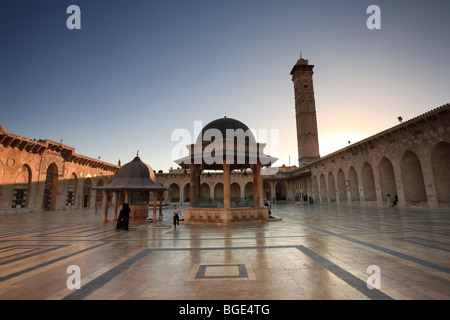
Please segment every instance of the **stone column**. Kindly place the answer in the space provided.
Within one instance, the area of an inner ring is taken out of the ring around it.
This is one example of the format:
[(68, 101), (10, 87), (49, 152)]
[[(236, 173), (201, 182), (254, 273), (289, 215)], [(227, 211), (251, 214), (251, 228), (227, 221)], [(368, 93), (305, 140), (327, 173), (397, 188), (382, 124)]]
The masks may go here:
[(224, 201), (224, 205), (223, 203), (224, 208), (230, 208), (230, 165), (225, 163), (223, 165), (223, 185)]
[(107, 218), (108, 208), (108, 192), (106, 189), (104, 192), (104, 217), (103, 221), (104, 223), (108, 222)]
[(263, 192), (263, 188), (261, 172), (261, 164), (254, 164), (256, 165), (252, 165), (253, 175), (253, 184), (254, 188), (253, 192), (254, 200), (254, 206), (257, 207), (263, 207), (264, 205)]
[(264, 207), (263, 187), (263, 180), (261, 174), (261, 169), (262, 165), (260, 164), (256, 164), (255, 167), (256, 167), (257, 181), (258, 185), (257, 189), (258, 195), (258, 199), (259, 199), (257, 204), (259, 204), (256, 206), (263, 207)]
[(190, 206), (191, 208), (195, 207), (195, 197), (196, 191), (195, 193), (196, 187), (196, 172), (195, 174), (196, 169), (196, 165), (194, 164), (190, 164)]
[(114, 202), (114, 220), (117, 220), (118, 207), (119, 197), (120, 192), (119, 191), (115, 191), (114, 194), (115, 197)]

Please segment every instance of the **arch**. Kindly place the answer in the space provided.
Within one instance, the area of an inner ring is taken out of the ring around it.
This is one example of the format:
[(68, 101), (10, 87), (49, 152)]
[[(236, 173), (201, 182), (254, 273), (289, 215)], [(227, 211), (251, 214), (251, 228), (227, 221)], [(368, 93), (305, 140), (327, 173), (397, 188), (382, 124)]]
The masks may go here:
[(313, 191), (312, 189), (313, 195), (313, 199), (315, 200), (319, 199), (319, 190), (318, 179), (316, 175), (314, 175), (312, 179), (312, 185)]
[(183, 201), (185, 202), (189, 202), (190, 200), (190, 183), (188, 183), (184, 186), (183, 190), (184, 196), (183, 195), (184, 199)]
[(331, 171), (330, 171), (328, 175), (328, 189), (329, 193), (328, 195), (329, 199), (331, 202), (335, 202), (336, 200), (336, 193), (335, 180), (333, 175)]
[(85, 208), (90, 208), (91, 196), (92, 183), (91, 178), (86, 178), (83, 185), (83, 190), (82, 207)]
[(241, 197), (241, 189), (240, 185), (236, 182), (235, 182), (230, 185), (230, 198), (233, 199), (240, 199)]
[(432, 167), (434, 178), (437, 198), (438, 202), (450, 202), (450, 143), (444, 141), (440, 141), (435, 147), (431, 155), (431, 159)]
[(205, 182), (200, 185), (200, 198), (205, 199), (209, 199), (211, 196), (210, 191), (210, 187), (208, 183)]
[(55, 210), (56, 206), (56, 199), (58, 179), (58, 168), (55, 163), (51, 163), (48, 167), (46, 174), (46, 177), (44, 187), (44, 191), (42, 207), (43, 210)]
[(364, 195), (366, 201), (375, 201), (377, 200), (375, 187), (374, 176), (373, 171), (371, 165), (367, 162), (365, 162), (362, 167), (362, 180)]
[(284, 182), (278, 182), (275, 187), (276, 200), (286, 200), (287, 198), (287, 191), (286, 186)]
[(383, 157), (380, 162), (379, 167), (380, 181), (381, 187), (381, 191), (383, 199), (387, 199), (387, 194), (391, 195), (392, 200), (397, 193), (397, 189), (394, 172), (393, 166), (391, 162), (387, 157)]
[(327, 189), (325, 177), (323, 173), (322, 173), (320, 177), (320, 188), (321, 202), (323, 202), (323, 203), (328, 201), (327, 194)]
[(245, 185), (244, 190), (244, 195), (245, 199), (249, 199), (253, 198), (253, 182), (249, 182)]
[(178, 184), (176, 183), (172, 183), (169, 187), (169, 192), (168, 199), (169, 197), (169, 202), (180, 202), (180, 188)]
[(67, 182), (66, 201), (66, 207), (74, 207), (75, 205), (76, 194), (77, 186), (77, 177), (75, 173), (72, 173), (71, 177)]
[[(102, 190), (96, 190), (95, 193), (95, 208), (103, 207), (102, 206), (102, 201), (103, 199), (102, 194)], [(103, 180), (101, 179), (99, 179), (97, 183), (97, 187), (103, 186)]]
[(217, 200), (223, 201), (224, 194), (223, 191), (223, 184), (219, 182), (214, 187), (214, 199)]
[(12, 208), (26, 208), (28, 207), (30, 191), (31, 191), (31, 168), (26, 164), (22, 166), (20, 173), (16, 176), (15, 181), (13, 197), (12, 202)]
[(401, 169), (404, 189), (405, 195), (405, 200), (408, 202), (416, 202), (427, 201), (423, 176), (420, 161), (418, 157), (414, 152), (410, 151), (406, 151), (403, 156), (401, 162)]
[(351, 201), (360, 201), (359, 186), (357, 173), (353, 166), (350, 166), (349, 171), (349, 181), (350, 191)]
[(346, 186), (345, 177), (344, 173), (342, 169), (339, 169), (337, 175), (337, 181), (339, 196), (339, 200), (342, 201), (347, 201), (347, 197)]

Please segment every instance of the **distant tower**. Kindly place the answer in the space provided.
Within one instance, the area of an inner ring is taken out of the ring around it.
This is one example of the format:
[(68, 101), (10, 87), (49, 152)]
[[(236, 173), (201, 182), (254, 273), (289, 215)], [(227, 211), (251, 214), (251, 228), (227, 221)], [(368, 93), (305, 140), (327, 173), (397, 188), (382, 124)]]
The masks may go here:
[(290, 74), (292, 75), (292, 80), (294, 84), (296, 120), (298, 152), (299, 165), (301, 166), (319, 159), (320, 157), (319, 153), (318, 134), (315, 103), (313, 84), (313, 71), (314, 65), (309, 65), (307, 60), (300, 57)]

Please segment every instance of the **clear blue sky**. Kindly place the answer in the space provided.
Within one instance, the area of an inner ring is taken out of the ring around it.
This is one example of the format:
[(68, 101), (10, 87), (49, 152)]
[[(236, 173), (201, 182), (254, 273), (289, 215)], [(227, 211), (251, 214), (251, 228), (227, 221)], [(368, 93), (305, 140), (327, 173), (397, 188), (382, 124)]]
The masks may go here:
[[(406, 120), (450, 102), (450, 4), (449, 0), (413, 1), (313, 1), (217, 0), (201, 1), (97, 0), (46, 1), (0, 0), (0, 122), (9, 132), (30, 138), (52, 139), (73, 147), (77, 153), (116, 164), (119, 159), (124, 163), (131, 161), (139, 148), (141, 158), (154, 169), (167, 171), (169, 167), (177, 167), (171, 158), (171, 150), (178, 143), (170, 140), (172, 132), (181, 127), (193, 133), (195, 121), (209, 122), (224, 116), (238, 119), (256, 130), (279, 130), (278, 154), (268, 153), (281, 159), (275, 165), (294, 164), (297, 156), (293, 85), (289, 73), (301, 53), (315, 66), (314, 81), (321, 156), (347, 145), (348, 140), (355, 142), (397, 124), (399, 115)], [(381, 10), (381, 30), (369, 30), (366, 26), (367, 6), (377, 4)], [(73, 3), (81, 8), (81, 30), (68, 30), (66, 8)]]

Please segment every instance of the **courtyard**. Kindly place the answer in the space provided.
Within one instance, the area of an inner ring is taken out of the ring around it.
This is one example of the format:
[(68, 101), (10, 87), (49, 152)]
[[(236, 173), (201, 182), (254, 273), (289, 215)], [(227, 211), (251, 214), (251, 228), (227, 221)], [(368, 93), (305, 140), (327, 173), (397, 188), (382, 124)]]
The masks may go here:
[[(155, 224), (131, 224), (129, 231), (115, 230), (115, 223), (102, 223), (103, 210), (70, 210), (8, 214), (0, 214), (0, 300), (59, 300), (64, 299), (87, 300), (134, 300), (138, 299), (163, 300), (390, 300), (446, 300), (450, 298), (450, 216), (448, 210), (434, 209), (320, 205), (281, 202), (273, 205), (271, 213), (282, 221), (260, 222), (202, 226), (181, 224), (176, 230), (171, 224), (171, 207), (163, 210), (163, 220)], [(78, 274), (72, 270), (77, 270), (81, 281), (80, 289), (74, 288), (72, 280)], [(108, 212), (108, 218), (113, 219), (113, 209)], [(181, 206), (183, 213), (187, 206)]]

